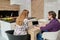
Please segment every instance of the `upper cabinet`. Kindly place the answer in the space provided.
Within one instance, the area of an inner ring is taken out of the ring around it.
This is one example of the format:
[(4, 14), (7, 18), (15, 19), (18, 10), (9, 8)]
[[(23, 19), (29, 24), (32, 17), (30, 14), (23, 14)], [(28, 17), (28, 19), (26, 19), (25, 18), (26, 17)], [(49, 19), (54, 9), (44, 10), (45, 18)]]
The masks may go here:
[(0, 10), (13, 10), (17, 11), (18, 10), (19, 12), (19, 6), (17, 5), (1, 5), (0, 8)]
[(0, 10), (19, 10), (19, 7), (21, 6), (17, 5), (10, 5), (10, 0), (0, 0)]
[(10, 0), (0, 0), (0, 5), (9, 5), (10, 4)]
[(39, 19), (40, 18), (44, 18), (44, 0), (32, 0), (31, 4), (32, 16), (33, 17), (35, 17)]

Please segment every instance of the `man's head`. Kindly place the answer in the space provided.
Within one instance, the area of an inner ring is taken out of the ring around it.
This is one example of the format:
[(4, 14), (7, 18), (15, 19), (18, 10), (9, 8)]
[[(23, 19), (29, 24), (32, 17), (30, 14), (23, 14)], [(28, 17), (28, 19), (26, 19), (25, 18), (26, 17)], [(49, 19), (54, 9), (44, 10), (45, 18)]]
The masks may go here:
[(56, 13), (53, 11), (49, 11), (48, 14), (48, 18), (49, 20), (57, 18), (56, 17)]

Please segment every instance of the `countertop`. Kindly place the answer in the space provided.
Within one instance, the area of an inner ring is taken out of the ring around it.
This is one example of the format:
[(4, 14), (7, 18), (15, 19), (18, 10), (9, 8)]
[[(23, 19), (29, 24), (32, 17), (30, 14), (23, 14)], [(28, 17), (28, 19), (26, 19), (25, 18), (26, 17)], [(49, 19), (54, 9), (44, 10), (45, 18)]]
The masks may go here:
[(11, 19), (9, 18), (0, 18), (1, 21), (3, 21), (7, 22), (12, 23), (16, 21), (16, 18), (12, 17)]

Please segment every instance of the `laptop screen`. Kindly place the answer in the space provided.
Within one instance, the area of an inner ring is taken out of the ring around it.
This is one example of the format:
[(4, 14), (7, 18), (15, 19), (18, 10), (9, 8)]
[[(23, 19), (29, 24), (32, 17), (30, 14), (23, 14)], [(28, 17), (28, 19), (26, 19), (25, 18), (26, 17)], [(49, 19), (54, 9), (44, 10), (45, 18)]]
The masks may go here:
[(38, 25), (39, 24), (38, 21), (32, 21), (33, 26), (34, 25)]

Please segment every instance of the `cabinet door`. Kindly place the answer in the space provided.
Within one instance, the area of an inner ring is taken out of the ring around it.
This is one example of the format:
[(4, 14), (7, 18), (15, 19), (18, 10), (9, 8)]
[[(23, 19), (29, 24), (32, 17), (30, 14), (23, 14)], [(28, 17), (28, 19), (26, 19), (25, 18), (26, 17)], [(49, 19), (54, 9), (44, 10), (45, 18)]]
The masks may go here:
[(44, 14), (43, 15), (44, 11), (44, 0), (32, 0), (31, 4), (32, 8), (31, 6), (32, 13), (32, 17), (43, 18)]
[(58, 12), (58, 19), (60, 19), (60, 9)]

